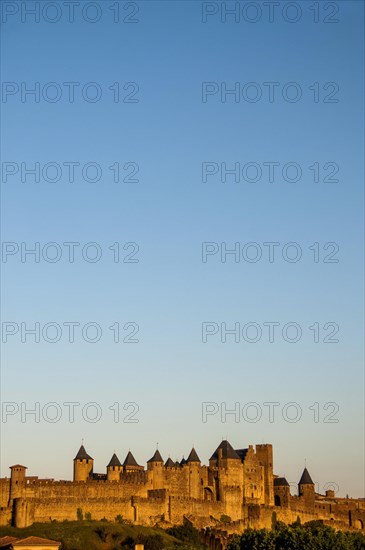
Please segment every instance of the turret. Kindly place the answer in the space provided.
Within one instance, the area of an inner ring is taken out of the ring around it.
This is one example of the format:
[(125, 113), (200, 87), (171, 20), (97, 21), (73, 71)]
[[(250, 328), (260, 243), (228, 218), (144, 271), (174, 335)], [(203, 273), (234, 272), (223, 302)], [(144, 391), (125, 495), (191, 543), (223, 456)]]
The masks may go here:
[(195, 464), (200, 465), (201, 463), (200, 459), (197, 454), (195, 449), (193, 447), (186, 461), (188, 463), (191, 465)]
[(310, 510), (314, 510), (315, 500), (315, 486), (307, 469), (305, 468), (298, 484), (298, 489), (299, 497), (303, 498), (306, 509), (307, 508)]
[(82, 444), (73, 462), (74, 464), (74, 481), (86, 481), (92, 477), (94, 460), (86, 451)]
[(176, 467), (175, 461), (174, 463), (173, 460), (169, 457), (166, 462), (164, 466), (167, 469), (177, 468)]
[(274, 502), (275, 506), (290, 508), (290, 486), (288, 482), (285, 477), (276, 477), (273, 484), (274, 486)]
[(123, 463), (123, 468), (124, 472), (126, 472), (139, 471), (144, 470), (143, 466), (138, 465), (138, 464), (133, 455), (130, 451), (129, 451)]
[(123, 467), (118, 458), (116, 454), (114, 453), (111, 458), (110, 462), (107, 466), (107, 480), (110, 481), (119, 481), (120, 479), (120, 473), (122, 472), (123, 468)]
[(152, 485), (152, 489), (160, 489), (164, 488), (164, 462), (159, 451), (157, 449), (152, 458), (147, 461), (148, 476)]
[(27, 467), (23, 466), (19, 464), (17, 464), (10, 467), (11, 472), (10, 487), (9, 501), (9, 505), (12, 505), (13, 500), (20, 497), (24, 496), (25, 484), (25, 476)]
[(189, 496), (193, 498), (202, 498), (202, 487), (200, 483), (200, 470), (201, 462), (194, 448), (193, 447), (188, 457), (186, 462), (189, 467)]

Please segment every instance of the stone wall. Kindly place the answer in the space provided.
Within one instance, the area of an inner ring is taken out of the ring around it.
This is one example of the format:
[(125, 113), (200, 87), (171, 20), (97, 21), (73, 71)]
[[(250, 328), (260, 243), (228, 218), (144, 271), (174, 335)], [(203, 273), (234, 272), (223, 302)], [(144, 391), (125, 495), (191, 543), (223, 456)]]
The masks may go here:
[(7, 507), (8, 505), (10, 490), (10, 479), (8, 478), (4, 478), (0, 479), (0, 507)]
[(174, 524), (179, 524), (183, 523), (184, 515), (192, 515), (198, 517), (207, 517), (212, 516), (218, 519), (225, 513), (225, 506), (223, 502), (206, 501), (190, 498), (176, 497), (170, 496), (169, 501), (169, 521)]
[(136, 495), (147, 496), (148, 487), (143, 478), (138, 482), (138, 476), (134, 477), (132, 474), (128, 475), (128, 482), (106, 481), (95, 481), (79, 482), (44, 480), (37, 480), (26, 484), (25, 493), (25, 498), (44, 499), (52, 499), (73, 498), (85, 501), (90, 499), (105, 498), (113, 498), (126, 499)]
[(0, 525), (7, 525), (11, 524), (12, 516), (12, 509), (9, 507), (0, 507)]
[(68, 520), (73, 521), (77, 520), (77, 513), (79, 508), (82, 511), (84, 518), (86, 513), (90, 513), (92, 519), (98, 520), (105, 519), (113, 522), (118, 515), (131, 522), (135, 521), (135, 514), (131, 499), (121, 500), (123, 499), (107, 498), (91, 498), (86, 501), (82, 499), (67, 498), (31, 499), (15, 499), (14, 504), (14, 518), (16, 527), (25, 527), (30, 525), (35, 522), (48, 522), (53, 520), (60, 521)]

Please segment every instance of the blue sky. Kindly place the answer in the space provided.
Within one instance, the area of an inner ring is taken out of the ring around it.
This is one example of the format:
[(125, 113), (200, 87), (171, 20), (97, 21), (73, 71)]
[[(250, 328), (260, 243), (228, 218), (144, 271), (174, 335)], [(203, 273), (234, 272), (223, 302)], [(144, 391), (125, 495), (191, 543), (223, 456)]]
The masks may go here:
[[(363, 92), (363, 3), (338, 1), (339, 13), (332, 15), (320, 4), (317, 24), (307, 2), (294, 3), (301, 15), (296, 23), (285, 20), (282, 2), (271, 23), (263, 3), (256, 24), (229, 16), (224, 24), (221, 3), (138, 1), (137, 23), (113, 22), (112, 2), (99, 2), (100, 20), (93, 24), (83, 19), (80, 5), (71, 24), (63, 2), (57, 2), (60, 21), (49, 23), (57, 11), (41, 12), (39, 23), (28, 13), (22, 23), (20, 3), (2, 2), (20, 9), (4, 18), (2, 38), (2, 79), (6, 86), (2, 98), (2, 241), (18, 253), (2, 255), (2, 328), (20, 327), (2, 346), (2, 400), (20, 410), (2, 422), (1, 476), (7, 475), (10, 463), (26, 463), (31, 475), (70, 478), (73, 458), (83, 437), (88, 451), (96, 460), (95, 471), (103, 471), (114, 449), (122, 459), (130, 448), (141, 464), (151, 457), (158, 441), (163, 458), (187, 455), (193, 443), (204, 463), (224, 436), (237, 448), (266, 441), (274, 445), (275, 472), (294, 482), (299, 479), (305, 461), (320, 490), (329, 482), (337, 483), (341, 495), (364, 496), (363, 463)], [(221, 172), (202, 181), (202, 165), (206, 161), (216, 166), (255, 163), (263, 170), (258, 182), (221, 178)], [(228, 337), (224, 344), (220, 331), (202, 343), (203, 322), (230, 328), (256, 322), (264, 332), (256, 344)], [(41, 416), (38, 424), (30, 414), (21, 422), (21, 402), (30, 408), (56, 402), (63, 415), (55, 424)], [(222, 242), (228, 249), (254, 242), (263, 254), (255, 264), (229, 256), (221, 262)], [(56, 263), (29, 255), (21, 262), (22, 241), (28, 248), (53, 242), (62, 255)], [(262, 410), (262, 419), (250, 423), (245, 416), (221, 418), (222, 402), (229, 409), (252, 402)], [(138, 343), (114, 343), (111, 325), (138, 323)], [(113, 421), (112, 403), (118, 403), (124, 419), (128, 402), (138, 403), (137, 423)], [(97, 343), (83, 341), (79, 328), (92, 321), (103, 331)], [(118, 161), (123, 177), (138, 164), (137, 182), (114, 182), (110, 167)], [(298, 323), (303, 333), (298, 343), (289, 343), (280, 335), (287, 322)], [(80, 409), (92, 401), (98, 403), (103, 417), (96, 423), (85, 421)], [(289, 262), (281, 256), (286, 243), (296, 242), (303, 255), (299, 262)], [(46, 323), (55, 323), (63, 329), (59, 342), (51, 343), (41, 334)], [(282, 167), (295, 162), (303, 174), (297, 183), (283, 180)], [(86, 243), (95, 243), (102, 254), (99, 262), (85, 261), (81, 252)], [(122, 260), (137, 243), (135, 263), (113, 262), (113, 243), (119, 243)], [(93, 183), (82, 178), (82, 166), (95, 162), (103, 175)], [(47, 181), (41, 174), (48, 162), (63, 168), (58, 182)], [(287, 404), (295, 402), (303, 414), (296, 424), (284, 419)], [(202, 402), (217, 403), (220, 411), (202, 423)], [(22, 163), (29, 168), (38, 161), (41, 173), (38, 183), (27, 173), (21, 182)], [(202, 263), (202, 246), (206, 242), (217, 243), (219, 252)], [(40, 343), (22, 333), (21, 322), (28, 328), (40, 323)], [(263, 94), (256, 103), (244, 100), (248, 82)], [(122, 98), (138, 88), (133, 103), (113, 100), (117, 81)], [(335, 263), (324, 263), (326, 243), (336, 243)], [(218, 92), (202, 101), (202, 82), (215, 83)], [(39, 84), (39, 103), (29, 94), (22, 102), (21, 85), (29, 89)], [(266, 322), (281, 323), (273, 343), (268, 342)], [(338, 324), (338, 343), (323, 342), (332, 327), (325, 323)], [(233, 89), (237, 82), (240, 93), (237, 103), (231, 94), (222, 102), (221, 88)], [(273, 183), (267, 182), (267, 162), (279, 163)], [(80, 323), (73, 343), (69, 342), (66, 322)], [(274, 261), (269, 263), (265, 242), (278, 242)], [(66, 402), (79, 402), (74, 422), (69, 422)], [(278, 403), (274, 421), (269, 423), (266, 402)], [(102, 94), (99, 102), (86, 101), (81, 92), (92, 94), (97, 88)], [(303, 92), (300, 100), (291, 103), (282, 96), (295, 90)], [(68, 261), (66, 242), (76, 242), (74, 263)], [(74, 103), (69, 102), (66, 82), (76, 82)], [(119, 2), (123, 19), (137, 8)], [(66, 163), (76, 162), (74, 181), (70, 183)], [(269, 101), (267, 82), (276, 82), (274, 101)], [(337, 165), (337, 182), (323, 181)], [(319, 343), (314, 343), (313, 323), (320, 324)], [(202, 9), (218, 11), (202, 23)], [(320, 166), (319, 182), (314, 181), (312, 165)], [(313, 243), (319, 243), (319, 262), (314, 261)], [(48, 100), (56, 90), (62, 90), (59, 102)], [(339, 410), (325, 422), (333, 402)], [(319, 410), (319, 422), (314, 422), (313, 403)], [(337, 23), (324, 23), (325, 18), (339, 19)]]

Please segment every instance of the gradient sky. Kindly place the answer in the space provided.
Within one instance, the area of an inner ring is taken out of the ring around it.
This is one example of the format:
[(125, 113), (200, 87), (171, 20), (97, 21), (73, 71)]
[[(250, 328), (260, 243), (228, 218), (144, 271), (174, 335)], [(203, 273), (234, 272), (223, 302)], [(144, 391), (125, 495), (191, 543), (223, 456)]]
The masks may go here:
[[(92, 24), (81, 17), (82, 0), (71, 24), (63, 2), (58, 2), (60, 21), (49, 23), (58, 14), (52, 9), (37, 22), (28, 14), (21, 22), (20, 2), (1, 2), (20, 8), (2, 24), (2, 81), (30, 88), (55, 82), (62, 88), (61, 100), (52, 102), (16, 93), (2, 96), (2, 241), (32, 246), (58, 242), (63, 254), (57, 263), (16, 255), (2, 256), (2, 324), (10, 322), (29, 326), (54, 322), (64, 327), (59, 342), (21, 340), (21, 330), (2, 345), (2, 400), (30, 408), (56, 401), (63, 414), (57, 423), (18, 414), (2, 419), (1, 476), (9, 475), (8, 466), (19, 462), (28, 466), (29, 475), (66, 479), (72, 476), (72, 462), (83, 437), (87, 450), (95, 459), (95, 471), (103, 472), (114, 450), (122, 460), (130, 448), (142, 465), (153, 454), (157, 442), (164, 458), (180, 459), (194, 445), (204, 463), (224, 437), (237, 449), (261, 442), (273, 443), (275, 472), (297, 483), (305, 462), (320, 491), (333, 482), (341, 495), (364, 496), (363, 461), (363, 217), (364, 115), (363, 2), (335, 2), (340, 11), (334, 16), (320, 4), (317, 24), (309, 2), (295, 2), (303, 14), (296, 23), (285, 20), (282, 1), (271, 23), (264, 4), (258, 22), (221, 20), (223, 5), (214, 1), (209, 7), (218, 11), (202, 23), (202, 2), (138, 1), (137, 23), (113, 22), (112, 1), (99, 2), (100, 20)], [(302, 178), (295, 183), (283, 180), (281, 167), (271, 184), (265, 171), (258, 182), (221, 180), (219, 173), (202, 182), (202, 162), (234, 164), (296, 162), (302, 169)], [(21, 162), (30, 167), (37, 162), (43, 167), (50, 162), (99, 163), (103, 176), (96, 182), (84, 181), (79, 168), (72, 183), (65, 167), (58, 182), (21, 178)], [(275, 322), (281, 323), (273, 344), (265, 332), (256, 344), (215, 334), (202, 343), (202, 322), (239, 324)], [(219, 252), (202, 263), (202, 242), (225, 244), (258, 242), (264, 254), (259, 262), (221, 260)], [(254, 401), (263, 411), (257, 423), (229, 415), (223, 423), (219, 412), (202, 422), (202, 402), (213, 402), (231, 409)], [(258, 102), (221, 100), (222, 82), (230, 89), (238, 82), (240, 87), (254, 81), (263, 93)], [(64, 322), (96, 323), (102, 328), (102, 338), (96, 343), (85, 342), (77, 330), (74, 343), (69, 343)], [(114, 322), (139, 324), (138, 343), (114, 343), (110, 327)], [(114, 262), (110, 247), (114, 242), (139, 244), (136, 263)], [(113, 182), (111, 164), (138, 163), (138, 182)], [(133, 89), (122, 90), (126, 82), (138, 83), (137, 103), (114, 102), (110, 86), (119, 81), (122, 98)], [(295, 344), (281, 338), (281, 328), (290, 321), (300, 324), (303, 337)], [(79, 253), (82, 245), (96, 241), (103, 255), (97, 263), (86, 262)], [(302, 249), (302, 260), (292, 264), (281, 257), (284, 244), (295, 241)], [(80, 409), (87, 403), (98, 402), (103, 414), (97, 423), (85, 421)], [(103, 91), (99, 102), (87, 102), (79, 90), (92, 81)], [(301, 87), (302, 97), (297, 103), (283, 100), (282, 89), (290, 81)], [(284, 420), (287, 403), (296, 402), (303, 413), (298, 423)], [(339, 325), (338, 343), (324, 343), (328, 321)], [(337, 245), (336, 263), (325, 263), (323, 246), (331, 241)], [(216, 82), (219, 92), (202, 101), (202, 82)], [(124, 422), (129, 402), (138, 403), (137, 423)], [(80, 242), (73, 264), (68, 261), (64, 242)], [(264, 242), (280, 242), (274, 262), (269, 262)], [(337, 102), (323, 102), (333, 88), (323, 88), (329, 81), (338, 84)], [(330, 171), (326, 163), (338, 164), (337, 182), (322, 181)], [(73, 103), (69, 102), (64, 82), (78, 82)], [(132, 13), (135, 3), (119, 2), (121, 19)], [(336, 403), (335, 422), (324, 422), (328, 403)], [(74, 422), (69, 422), (66, 402), (79, 402)], [(270, 103), (264, 82), (277, 82), (274, 101)], [(314, 342), (310, 327), (317, 322), (321, 328), (319, 343)], [(113, 422), (112, 403), (120, 403), (121, 421)], [(19, 168), (19, 172), (5, 179), (6, 162)], [(315, 182), (310, 167), (317, 162), (320, 167), (320, 182)], [(272, 423), (265, 402), (278, 402)], [(320, 262), (314, 262), (311, 245), (319, 242)], [(320, 421), (314, 422), (313, 403), (318, 403)], [(317, 81), (320, 95), (316, 103), (312, 87)]]

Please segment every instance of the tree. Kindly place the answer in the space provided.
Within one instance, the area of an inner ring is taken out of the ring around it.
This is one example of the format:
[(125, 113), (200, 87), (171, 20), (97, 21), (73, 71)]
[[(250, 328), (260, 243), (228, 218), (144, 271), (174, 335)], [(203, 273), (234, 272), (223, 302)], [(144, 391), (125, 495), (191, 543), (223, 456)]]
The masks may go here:
[(360, 533), (335, 531), (335, 530), (319, 521), (313, 521), (303, 525), (297, 522), (289, 526), (285, 525), (281, 522), (277, 522), (274, 530), (268, 531), (264, 529), (258, 530), (248, 529), (240, 536), (235, 537), (228, 546), (228, 550), (273, 550), (277, 549), (284, 550), (365, 550), (365, 536)]
[(277, 522), (277, 515), (275, 511), (272, 512), (271, 523), (271, 527), (274, 531), (275, 530)]

